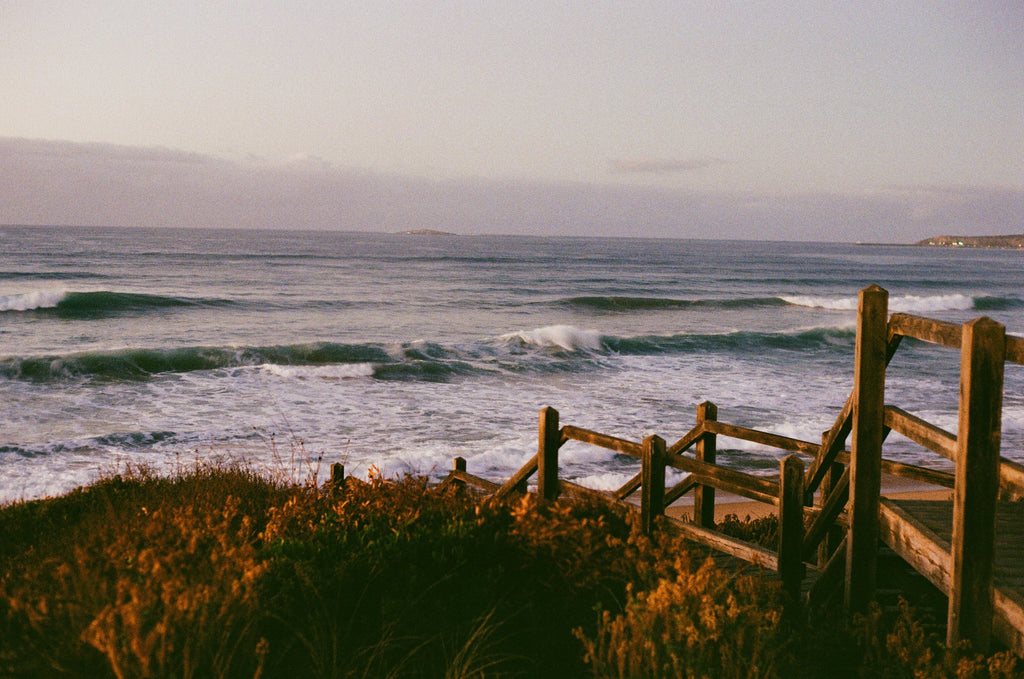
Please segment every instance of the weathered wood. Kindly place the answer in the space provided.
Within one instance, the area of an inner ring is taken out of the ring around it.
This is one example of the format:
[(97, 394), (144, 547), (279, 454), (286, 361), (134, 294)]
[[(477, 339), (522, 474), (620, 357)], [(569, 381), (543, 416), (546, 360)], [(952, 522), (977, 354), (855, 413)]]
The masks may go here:
[(564, 480), (559, 481), (560, 494), (597, 500), (613, 505), (623, 506), (619, 499), (608, 493), (590, 488)]
[(619, 500), (624, 500), (634, 493), (642, 485), (642, 473), (638, 473), (614, 493)]
[(889, 327), (895, 334), (956, 349), (960, 348), (962, 339), (960, 326), (954, 323), (916, 316), (904, 313), (894, 313), (889, 320)]
[(909, 439), (950, 460), (955, 460), (957, 451), (956, 436), (914, 415), (894, 406), (885, 406), (885, 425)]
[(472, 475), (464, 470), (454, 469), (450, 473), (445, 482), (449, 480), (478, 488), (488, 493), (496, 494), (501, 487), (500, 485), (478, 476)]
[(809, 559), (822, 541), (835, 524), (838, 517), (845, 509), (849, 496), (849, 488), (850, 472), (848, 467), (834, 483), (830, 491), (821, 504), (820, 512), (806, 532), (804, 538), (803, 554), (805, 559)]
[(951, 646), (967, 638), (979, 652), (987, 652), (991, 642), (993, 611), (993, 584), (996, 504), (998, 495), (1002, 391), (1005, 350), (1005, 331), (1002, 325), (983, 317), (964, 324), (961, 348), (961, 368), (956, 485), (954, 499), (951, 584), (947, 640)]
[(996, 614), (993, 621), (993, 634), (1008, 648), (1020, 656), (1024, 656), (1024, 598), (1017, 591), (1005, 591), (997, 589), (994, 593), (994, 608)]
[[(694, 493), (694, 523), (705, 528), (714, 528), (715, 522), (715, 491), (714, 486), (700, 484), (695, 486)], [(707, 433), (697, 441), (695, 449), (695, 457), (699, 461), (713, 465), (716, 461), (716, 454), (717, 436), (712, 433)], [(704, 402), (697, 406), (697, 425), (706, 428), (708, 423), (717, 420), (717, 406), (710, 402)]]
[[(822, 479), (827, 471), (827, 467), (836, 461), (836, 457), (845, 449), (845, 441), (852, 428), (852, 414), (854, 405), (855, 391), (851, 392), (834, 424), (824, 439), (820, 452), (806, 473), (805, 486), (805, 494), (813, 494), (818, 488)], [(887, 328), (886, 341), (885, 366), (889, 364), (901, 343), (902, 335), (893, 332), (891, 328)]]
[(1024, 499), (1024, 466), (1016, 462), (1003, 459), (1000, 465), (1000, 477), (1001, 499), (1016, 500)]
[(677, 455), (681, 454), (700, 441), (703, 436), (706, 432), (702, 424), (698, 423), (693, 429), (666, 449), (668, 455)]
[(1010, 335), (1006, 336), (1005, 361), (1021, 365), (1024, 365), (1024, 337)]
[(513, 492), (517, 492), (523, 482), (535, 473), (538, 469), (538, 455), (535, 455), (511, 477), (503, 484), (499, 488), (494, 494), (495, 499), (500, 500), (505, 498)]
[(819, 575), (812, 585), (808, 595), (808, 601), (817, 606), (823, 606), (836, 593), (841, 597), (845, 573), (845, 558), (846, 543), (844, 535), (834, 552), (824, 564), (818, 567)]
[(779, 492), (778, 484), (766, 479), (716, 465), (701, 462), (695, 459), (677, 455), (666, 455), (666, 465), (685, 472), (698, 475), (697, 482), (707, 485), (711, 485), (720, 490), (771, 504), (777, 504)]
[(851, 611), (865, 612), (874, 597), (876, 581), (879, 500), (881, 477), (881, 452), (884, 424), (884, 395), (888, 337), (887, 318), (888, 292), (877, 286), (870, 286), (860, 292), (859, 299), (854, 376), (854, 398), (851, 435), (850, 514), (851, 523), (848, 538), (847, 565), (844, 602)]
[(642, 475), (641, 524), (643, 532), (648, 535), (653, 532), (655, 520), (664, 514), (665, 474), (665, 441), (657, 435), (651, 435), (644, 439), (642, 457)]
[(778, 571), (778, 557), (776, 553), (759, 545), (727, 536), (717, 531), (706, 529), (672, 517), (667, 517), (668, 524), (688, 539), (716, 550), (744, 560), (748, 562), (772, 571)]
[(854, 394), (852, 390), (849, 396), (833, 425), (823, 438), (823, 442), (815, 459), (807, 470), (805, 477), (805, 494), (813, 494), (819, 487), (831, 464), (835, 462), (838, 454), (845, 449), (845, 442), (852, 427), (852, 415)]
[(804, 464), (796, 454), (790, 454), (780, 464), (780, 490), (779, 513), (778, 572), (784, 588), (794, 601), (799, 601), (800, 590), (805, 571), (802, 555), (803, 533), (803, 512), (804, 506), (803, 483)]
[(331, 466), (331, 471), (330, 484), (336, 487), (340, 487), (344, 484), (345, 476), (345, 471), (343, 463), (333, 463)]
[(561, 444), (561, 433), (559, 429), (559, 416), (556, 409), (549, 407), (545, 407), (540, 411), (537, 461), (538, 487), (538, 498), (542, 501), (552, 501), (558, 497), (558, 450)]
[(950, 543), (894, 501), (883, 498), (880, 502), (879, 522), (880, 526), (880, 538), (895, 552), (945, 594), (949, 593), (951, 568)]
[(666, 490), (664, 502), (666, 507), (670, 506), (681, 497), (698, 486), (696, 475), (691, 474), (682, 481), (678, 483), (670, 489)]
[(817, 454), (820, 448), (818, 444), (748, 428), (709, 420), (703, 424), (706, 432), (761, 444), (787, 451), (813, 456)]
[[(818, 568), (825, 568), (835, 553), (845, 536), (840, 528), (833, 524), (826, 532), (818, 547)], [(825, 502), (842, 477), (845, 468), (844, 464), (833, 462), (828, 468), (827, 472), (822, 481), (820, 494), (814, 500), (814, 506), (820, 511), (824, 506)], [(830, 432), (825, 432), (822, 437), (824, 446)]]
[(631, 456), (638, 459), (641, 457), (642, 449), (641, 445), (630, 441), (573, 426), (567, 425), (561, 429), (561, 441), (575, 440)]

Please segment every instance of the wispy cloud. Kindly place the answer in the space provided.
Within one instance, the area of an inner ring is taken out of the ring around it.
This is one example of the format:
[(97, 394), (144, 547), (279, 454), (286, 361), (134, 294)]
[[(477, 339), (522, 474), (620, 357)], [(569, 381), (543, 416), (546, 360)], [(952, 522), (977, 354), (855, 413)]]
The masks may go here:
[(620, 174), (652, 174), (659, 175), (690, 172), (702, 170), (726, 163), (724, 160), (715, 158), (669, 159), (635, 158), (614, 158), (609, 160), (612, 173)]

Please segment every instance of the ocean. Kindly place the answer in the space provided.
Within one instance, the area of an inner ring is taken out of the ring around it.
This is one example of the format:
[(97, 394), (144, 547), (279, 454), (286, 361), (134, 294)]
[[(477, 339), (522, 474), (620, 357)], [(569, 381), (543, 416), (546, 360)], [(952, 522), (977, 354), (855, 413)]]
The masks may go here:
[[(51, 496), (135, 465), (165, 473), (197, 464), (241, 462), (268, 473), (324, 480), (333, 462), (342, 462), (349, 474), (445, 476), (455, 456), (466, 458), (469, 472), (501, 482), (535, 454), (538, 410), (552, 405), (568, 423), (636, 441), (654, 432), (671, 442), (691, 429), (699, 402), (716, 402), (720, 420), (815, 442), (831, 426), (852, 385), (857, 292), (873, 282), (890, 291), (890, 309), (957, 322), (985, 315), (1024, 335), (1024, 252), (826, 243), (216, 230), (169, 230), (0, 226), (0, 502)], [(887, 401), (955, 432), (959, 357), (954, 350), (906, 341), (887, 376)], [(570, 441), (560, 455), (562, 476), (594, 488), (615, 489), (639, 469), (631, 458)], [(1024, 367), (1007, 365), (1003, 417), (1003, 455), (1024, 462)], [(762, 475), (776, 472), (782, 452), (720, 437), (719, 461)], [(888, 457), (940, 468), (944, 462), (894, 433), (885, 444)]]

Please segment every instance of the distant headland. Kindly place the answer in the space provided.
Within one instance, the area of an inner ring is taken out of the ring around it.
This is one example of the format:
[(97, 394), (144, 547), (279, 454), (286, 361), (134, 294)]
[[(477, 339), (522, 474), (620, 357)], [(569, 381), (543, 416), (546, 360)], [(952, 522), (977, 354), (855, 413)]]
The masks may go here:
[(437, 230), (427, 229), (413, 229), (399, 232), (404, 235), (417, 235), (440, 236), (455, 236), (455, 233)]
[(984, 248), (1019, 249), (1024, 249), (1024, 235), (976, 236), (962, 236), (946, 235), (919, 240), (918, 245), (945, 247)]

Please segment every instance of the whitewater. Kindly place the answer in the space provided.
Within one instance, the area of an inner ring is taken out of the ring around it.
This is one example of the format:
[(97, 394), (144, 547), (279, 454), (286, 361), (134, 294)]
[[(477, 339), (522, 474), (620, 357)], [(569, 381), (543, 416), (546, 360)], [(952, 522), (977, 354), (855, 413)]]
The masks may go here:
[[(691, 240), (455, 236), (365, 233), (115, 229), (63, 227), (0, 227), (0, 502), (54, 495), (133, 465), (165, 472), (198, 463), (238, 463), (303, 480), (341, 461), (349, 473), (364, 477), (372, 464), (390, 477), (409, 473), (441, 478), (457, 456), (467, 459), (470, 472), (496, 480), (507, 478), (536, 451), (536, 415), (544, 405), (558, 408), (562, 422), (637, 441), (654, 432), (671, 441), (690, 430), (698, 403), (714, 401), (724, 421), (816, 442), (830, 426), (851, 389), (857, 291), (874, 282), (890, 291), (890, 309), (959, 323), (985, 314), (1024, 336), (1024, 252), (904, 246)], [(887, 384), (888, 401), (952, 431), (956, 429), (958, 354), (951, 350), (907, 341), (892, 364)], [(617, 487), (636, 471), (635, 460), (572, 442), (561, 452), (560, 473), (578, 483), (604, 489)], [(1003, 420), (1003, 455), (1024, 461), (1024, 368), (1007, 365)], [(721, 438), (719, 459), (755, 473), (777, 472), (779, 451)], [(909, 462), (941, 467), (935, 456), (893, 434), (885, 454)]]

